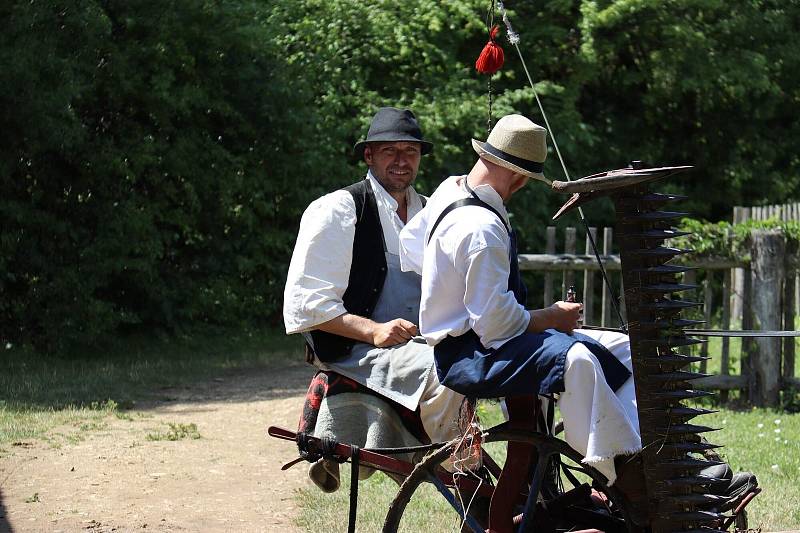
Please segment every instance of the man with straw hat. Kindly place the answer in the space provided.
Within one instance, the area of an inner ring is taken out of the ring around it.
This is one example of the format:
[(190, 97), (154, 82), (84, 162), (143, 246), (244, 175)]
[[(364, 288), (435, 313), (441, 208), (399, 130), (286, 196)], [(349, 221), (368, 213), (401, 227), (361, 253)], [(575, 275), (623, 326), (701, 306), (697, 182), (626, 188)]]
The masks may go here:
[[(463, 396), (441, 385), (433, 369), (433, 349), (424, 343), (411, 341), (416, 336), (421, 288), (419, 274), (400, 270), (398, 235), (405, 223), (422, 209), (425, 199), (412, 188), (422, 156), (432, 151), (432, 144), (424, 139), (416, 118), (410, 110), (385, 107), (378, 110), (372, 120), (366, 139), (356, 144), (354, 151), (369, 167), (363, 180), (313, 201), (303, 214), (286, 281), (283, 314), (287, 334), (301, 333), (308, 344), (310, 361), (320, 369), (333, 371), (346, 377), (413, 412), (418, 409), (425, 432), (434, 441), (450, 439)], [(381, 441), (386, 447), (414, 444), (390, 441)]]
[(470, 397), (488, 398), (522, 394), (558, 394), (567, 443), (585, 456), (585, 462), (602, 472), (612, 484), (617, 478), (614, 457), (633, 454), (641, 449), (628, 337), (614, 332), (577, 331), (582, 304), (559, 301), (546, 309), (525, 309), (526, 292), (518, 270), (516, 243), (505, 204), (532, 179), (550, 183), (543, 175), (543, 164), (547, 155), (546, 130), (520, 114), (501, 117), (485, 142), (472, 140), (479, 158), (467, 176), (451, 176), (438, 187), (421, 213), (407, 224), (400, 234), (402, 267), (422, 275), (422, 301), (420, 307), (420, 332), (433, 347), (439, 379), (447, 386)]

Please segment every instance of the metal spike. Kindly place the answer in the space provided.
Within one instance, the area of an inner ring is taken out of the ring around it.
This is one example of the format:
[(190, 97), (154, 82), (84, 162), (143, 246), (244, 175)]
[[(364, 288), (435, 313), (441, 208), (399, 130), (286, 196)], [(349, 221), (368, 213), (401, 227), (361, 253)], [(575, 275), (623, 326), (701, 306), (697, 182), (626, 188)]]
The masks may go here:
[(684, 476), (686, 477), (681, 477), (657, 481), (657, 484), (667, 487), (682, 487), (703, 486), (715, 483), (721, 483), (725, 481), (730, 481), (720, 478), (713, 478), (701, 476)]
[(667, 320), (660, 320), (652, 322), (640, 322), (639, 325), (644, 328), (673, 329), (679, 329), (705, 322), (704, 320), (674, 319), (669, 319)]
[(708, 467), (724, 464), (722, 461), (708, 460), (703, 460), (690, 458), (676, 460), (664, 461), (657, 464), (658, 468), (665, 468), (681, 470), (701, 470)]
[(665, 427), (657, 428), (656, 432), (662, 435), (670, 435), (668, 434), (682, 435), (694, 433), (704, 433), (718, 431), (720, 428), (714, 428), (692, 424), (676, 424)]
[(673, 300), (665, 299), (650, 303), (640, 303), (637, 307), (646, 309), (667, 310), (679, 310), (694, 307), (699, 307), (704, 304), (701, 302), (697, 302), (681, 300)]
[(660, 399), (679, 400), (677, 401), (697, 398), (714, 396), (717, 394), (711, 391), (689, 390), (675, 390), (673, 391), (665, 391), (653, 392), (651, 397), (656, 400)]
[(664, 293), (673, 293), (696, 289), (700, 287), (698, 285), (692, 284), (671, 283), (667, 282), (668, 283), (660, 283), (642, 286), (639, 290), (643, 292), (663, 294)]
[(697, 372), (675, 371), (676, 372), (656, 373), (652, 374), (650, 377), (656, 381), (663, 382), (673, 381), (677, 382), (684, 381), (689, 381), (710, 376), (712, 374), (701, 373)]
[(671, 450), (675, 452), (682, 453), (702, 452), (703, 451), (722, 448), (724, 446), (709, 443), (697, 442), (699, 443), (687, 442), (679, 442), (677, 443), (664, 444), (663, 447), (666, 450)]
[(649, 222), (661, 220), (668, 220), (685, 217), (690, 214), (686, 212), (664, 211), (651, 211), (627, 215), (621, 217), (622, 223), (627, 223), (630, 221), (645, 221)]
[(711, 359), (710, 357), (704, 356), (691, 356), (676, 354), (674, 355), (666, 355), (651, 357), (644, 357), (641, 361), (647, 365), (659, 365), (682, 366), (693, 363)]
[(637, 249), (628, 251), (627, 253), (634, 256), (646, 258), (670, 258), (693, 252), (693, 250), (682, 249), (660, 246), (659, 247), (644, 249)]
[(690, 494), (684, 495), (682, 494), (663, 499), (663, 503), (671, 504), (674, 502), (675, 506), (679, 506), (683, 507), (688, 506), (693, 506), (704, 505), (717, 506), (727, 502), (729, 498), (724, 496), (709, 494)]
[(708, 511), (693, 511), (683, 512), (677, 511), (679, 512), (673, 512), (668, 515), (663, 515), (659, 517), (672, 522), (692, 521), (697, 522), (711, 522), (726, 518), (725, 515)]
[(624, 238), (633, 240), (637, 239), (654, 240), (664, 240), (692, 234), (691, 233), (672, 229), (663, 229), (657, 228), (655, 229), (651, 229), (640, 232), (636, 232), (624, 235)]
[(693, 418), (697, 416), (708, 414), (712, 414), (718, 412), (717, 410), (680, 406), (669, 409), (668, 415), (672, 416), (676, 416)]
[(655, 193), (651, 193), (640, 196), (636, 196), (620, 197), (618, 200), (620, 207), (637, 209), (644, 205), (653, 208), (672, 202), (686, 199), (685, 196), (669, 194)]
[(643, 273), (668, 274), (676, 274), (696, 270), (696, 267), (669, 265), (659, 265), (648, 267), (631, 269), (632, 272)]
[(649, 345), (672, 347), (676, 347), (687, 346), (706, 343), (708, 342), (707, 340), (691, 338), (683, 336), (670, 336), (654, 339), (644, 339), (639, 342)]

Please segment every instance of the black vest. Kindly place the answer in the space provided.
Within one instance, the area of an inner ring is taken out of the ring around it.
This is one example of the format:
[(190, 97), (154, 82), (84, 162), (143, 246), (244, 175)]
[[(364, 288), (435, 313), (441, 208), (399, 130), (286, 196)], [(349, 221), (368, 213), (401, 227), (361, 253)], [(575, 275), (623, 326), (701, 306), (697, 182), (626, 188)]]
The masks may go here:
[[(343, 189), (350, 193), (355, 203), (357, 217), (353, 245), (352, 261), (347, 288), (343, 296), (343, 304), (348, 313), (370, 318), (383, 287), (386, 276), (387, 266), (385, 256), (385, 245), (375, 197), (369, 182), (365, 179)], [(349, 355), (356, 341), (349, 338), (313, 329), (310, 333), (314, 343), (314, 351), (318, 359), (324, 362), (333, 361)]]

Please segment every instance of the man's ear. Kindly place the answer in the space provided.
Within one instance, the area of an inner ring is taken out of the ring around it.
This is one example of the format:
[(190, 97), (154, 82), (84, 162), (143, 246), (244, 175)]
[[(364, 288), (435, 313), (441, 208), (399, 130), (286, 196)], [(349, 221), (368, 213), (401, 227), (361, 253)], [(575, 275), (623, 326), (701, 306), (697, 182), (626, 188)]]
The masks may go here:
[(363, 159), (369, 167), (370, 166), (372, 162), (372, 152), (371, 148), (369, 144), (367, 144), (364, 149), (363, 158)]
[(514, 173), (512, 176), (512, 183), (510, 188), (510, 192), (514, 193), (521, 189), (525, 185), (529, 179), (529, 177), (523, 174), (519, 173)]

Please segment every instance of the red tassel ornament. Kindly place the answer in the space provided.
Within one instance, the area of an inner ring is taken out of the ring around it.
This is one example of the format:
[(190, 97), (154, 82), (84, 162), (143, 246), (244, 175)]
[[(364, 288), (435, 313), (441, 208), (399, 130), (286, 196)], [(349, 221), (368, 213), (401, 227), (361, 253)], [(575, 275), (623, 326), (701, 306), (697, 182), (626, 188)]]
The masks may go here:
[(485, 45), (478, 58), (475, 64), (477, 71), (483, 74), (492, 75), (502, 68), (504, 61), (504, 53), (502, 47), (494, 41), (498, 32), (498, 26), (494, 26), (490, 32), (490, 41)]

